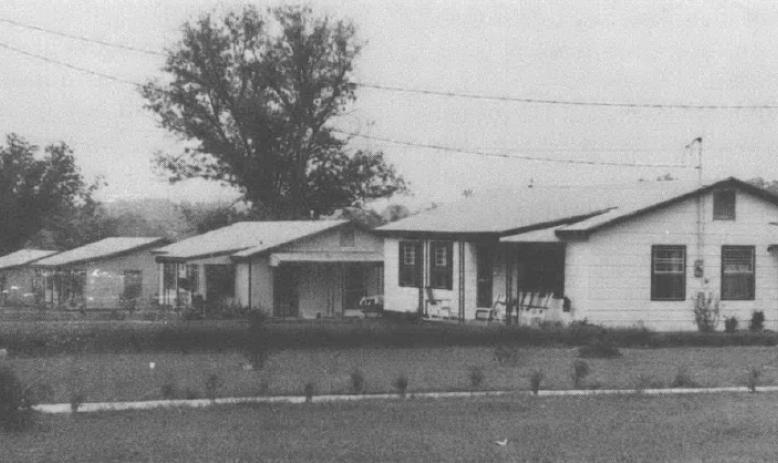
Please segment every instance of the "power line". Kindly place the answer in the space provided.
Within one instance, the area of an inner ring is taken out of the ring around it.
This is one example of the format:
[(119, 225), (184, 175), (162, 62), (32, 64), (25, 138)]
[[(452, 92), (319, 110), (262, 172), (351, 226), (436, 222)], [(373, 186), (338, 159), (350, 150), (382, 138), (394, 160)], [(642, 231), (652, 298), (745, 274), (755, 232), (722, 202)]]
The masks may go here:
[[(589, 101), (531, 98), (477, 94), (411, 88), (364, 82), (354, 82), (357, 86), (379, 90), (396, 92), (482, 100), (538, 104), (577, 106), (634, 108), (651, 109), (721, 110), (739, 110), (758, 109), (769, 110), (778, 109), (778, 104), (744, 105), (712, 105), (690, 104), (642, 103)], [(9, 19), (0, 17), (0, 22), (11, 24), (15, 26), (56, 35), (99, 45), (157, 56), (167, 56), (166, 53), (153, 50), (140, 48), (115, 42), (109, 42), (71, 34), (22, 23)], [(63, 63), (57, 63), (88, 73), (99, 75), (99, 73)], [(53, 62), (45, 58), (15, 49), (16, 51)], [(102, 75), (112, 80), (122, 81), (112, 76)]]
[(47, 29), (33, 25), (25, 24), (5, 18), (0, 17), (0, 21), (9, 24), (19, 27), (51, 34), (56, 35), (89, 43), (126, 50), (158, 56), (166, 56), (164, 53), (152, 50), (140, 48), (113, 42), (109, 42), (76, 35), (69, 34), (64, 32)]
[(425, 144), (391, 139), (387, 138), (365, 135), (343, 131), (336, 129), (332, 129), (332, 131), (343, 135), (406, 146), (431, 149), (451, 152), (465, 154), (513, 159), (569, 164), (614, 166), (638, 167), (675, 168), (691, 168), (692, 166), (681, 164), (647, 164), (624, 162), (615, 162), (549, 158), (526, 155), (513, 155), (507, 154), (465, 149), (431, 144)]
[(529, 98), (502, 96), (495, 96), (476, 94), (440, 91), (391, 86), (360, 82), (354, 82), (357, 86), (386, 91), (462, 98), (468, 99), (540, 104), (579, 106), (612, 107), (655, 109), (678, 109), (701, 110), (717, 110), (778, 109), (778, 104), (746, 105), (709, 105), (687, 104), (641, 103), (613, 102), (583, 101)]
[(61, 61), (56, 60), (40, 55), (25, 51), (2, 42), (0, 42), (0, 47), (30, 57), (44, 61), (51, 64), (56, 64), (84, 73), (116, 82), (137, 87), (141, 87), (141, 84), (127, 80), (122, 79), (118, 77), (102, 73), (85, 68)]

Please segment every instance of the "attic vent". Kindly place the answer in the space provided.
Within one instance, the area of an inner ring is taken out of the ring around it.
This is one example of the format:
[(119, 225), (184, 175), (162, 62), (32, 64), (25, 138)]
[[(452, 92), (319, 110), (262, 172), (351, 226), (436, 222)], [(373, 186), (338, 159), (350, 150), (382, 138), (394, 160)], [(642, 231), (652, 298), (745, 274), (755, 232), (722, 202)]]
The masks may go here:
[(713, 220), (735, 220), (736, 200), (735, 190), (731, 189), (724, 190), (717, 190), (713, 192)]

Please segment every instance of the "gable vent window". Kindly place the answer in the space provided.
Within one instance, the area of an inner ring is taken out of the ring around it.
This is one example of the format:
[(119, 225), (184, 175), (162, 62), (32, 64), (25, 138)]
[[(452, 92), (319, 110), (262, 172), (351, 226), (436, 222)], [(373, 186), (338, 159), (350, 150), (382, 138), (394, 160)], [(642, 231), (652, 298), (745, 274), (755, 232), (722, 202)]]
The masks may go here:
[(734, 190), (718, 190), (713, 192), (713, 220), (735, 220), (736, 195)]

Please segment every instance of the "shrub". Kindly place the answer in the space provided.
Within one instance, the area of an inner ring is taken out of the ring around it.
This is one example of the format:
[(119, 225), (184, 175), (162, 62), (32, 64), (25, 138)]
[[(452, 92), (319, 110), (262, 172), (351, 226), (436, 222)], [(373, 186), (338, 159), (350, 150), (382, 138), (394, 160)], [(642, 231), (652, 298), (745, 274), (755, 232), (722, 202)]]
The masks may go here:
[(719, 320), (720, 306), (719, 301), (710, 293), (703, 291), (699, 291), (694, 299), (694, 311), (695, 321), (699, 331), (705, 333), (709, 333), (715, 331), (717, 325)]
[(215, 400), (218, 394), (219, 390), (223, 384), (221, 377), (217, 373), (212, 373), (206, 377), (204, 387), (207, 398), (211, 400)]
[(681, 367), (677, 370), (675, 377), (671, 383), (671, 388), (697, 388), (701, 385), (693, 379), (693, 377), (687, 368)]
[(352, 393), (356, 394), (360, 394), (365, 392), (365, 380), (363, 372), (358, 369), (356, 369), (350, 373), (350, 389)]
[(622, 355), (612, 338), (605, 331), (602, 334), (595, 338), (585, 345), (579, 348), (579, 356), (585, 358), (614, 358), (619, 357)]
[(757, 391), (758, 382), (761, 375), (761, 369), (757, 367), (751, 367), (748, 372), (746, 385), (751, 392), (754, 393)]
[(724, 322), (725, 328), (725, 332), (731, 334), (736, 332), (738, 325), (738, 321), (737, 317), (733, 316), (731, 317), (726, 317)]
[(494, 350), (494, 360), (501, 366), (514, 366), (518, 365), (520, 358), (518, 346), (505, 344), (499, 344)]
[(541, 384), (544, 378), (544, 374), (543, 374), (542, 370), (537, 369), (532, 372), (530, 376), (530, 389), (533, 394), (537, 395), (541, 387)]
[(471, 366), (469, 369), (468, 376), (471, 387), (476, 388), (481, 386), (485, 379), (485, 374), (483, 368), (476, 366)]
[(313, 397), (315, 393), (315, 386), (313, 382), (309, 381), (304, 384), (304, 385), (303, 391), (305, 398), (306, 403), (311, 403)]
[(590, 366), (585, 360), (577, 359), (573, 363), (572, 367), (571, 378), (575, 389), (580, 389), (582, 386), (585, 379), (590, 373)]
[(400, 374), (394, 379), (393, 385), (397, 392), (400, 397), (403, 398), (406, 396), (409, 380), (404, 374)]
[(70, 400), (69, 400), (71, 411), (72, 413), (76, 413), (79, 409), (86, 399), (86, 394), (80, 391), (73, 391), (70, 396)]
[(646, 389), (660, 389), (664, 387), (664, 384), (661, 380), (657, 379), (650, 375), (644, 374), (640, 374), (636, 380), (636, 391), (642, 391)]
[(246, 342), (246, 352), (250, 363), (253, 368), (258, 369), (263, 368), (270, 355), (270, 346), (267, 325), (268, 315), (262, 310), (253, 310), (248, 313), (249, 324), (248, 333), (248, 338)]
[(198, 399), (200, 398), (200, 394), (197, 390), (190, 388), (186, 388), (184, 392), (184, 398), (187, 400), (193, 400)]
[(20, 432), (29, 428), (33, 422), (32, 405), (32, 400), (13, 370), (7, 366), (0, 366), (0, 430), (7, 432)]
[(170, 379), (164, 383), (160, 387), (160, 391), (163, 399), (168, 400), (174, 399), (178, 394), (178, 387), (173, 379)]
[(764, 328), (765, 316), (764, 311), (753, 311), (752, 316), (749, 327), (749, 330), (754, 332), (758, 331), (762, 331)]

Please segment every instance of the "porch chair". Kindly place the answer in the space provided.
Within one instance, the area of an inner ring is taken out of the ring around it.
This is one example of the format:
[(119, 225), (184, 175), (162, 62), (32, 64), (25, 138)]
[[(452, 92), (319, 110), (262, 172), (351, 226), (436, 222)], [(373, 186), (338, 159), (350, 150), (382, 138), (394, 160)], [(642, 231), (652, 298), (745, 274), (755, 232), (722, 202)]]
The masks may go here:
[(477, 308), (475, 314), (475, 319), (488, 322), (495, 321), (504, 321), (507, 315), (507, 304), (505, 295), (499, 295), (491, 308)]

